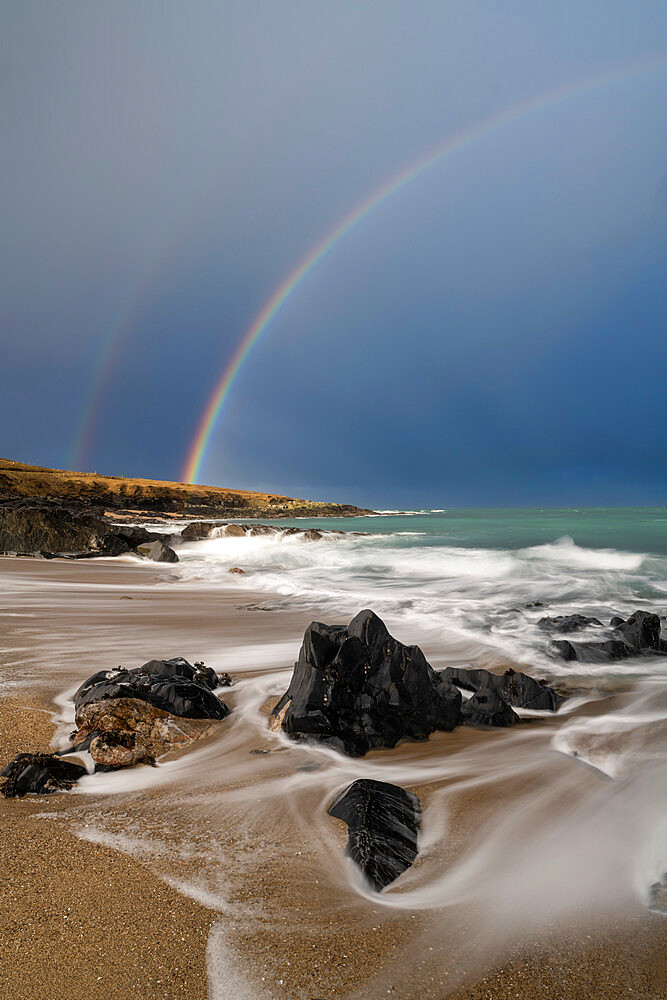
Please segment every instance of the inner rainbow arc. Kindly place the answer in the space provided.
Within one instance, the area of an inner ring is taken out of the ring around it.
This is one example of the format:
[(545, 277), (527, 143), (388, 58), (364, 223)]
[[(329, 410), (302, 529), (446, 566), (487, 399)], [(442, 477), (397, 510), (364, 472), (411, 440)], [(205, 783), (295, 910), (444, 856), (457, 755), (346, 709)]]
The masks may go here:
[(188, 453), (183, 473), (183, 482), (194, 483), (199, 473), (209, 440), (223, 404), (240, 369), (256, 342), (299, 284), (335, 244), (387, 198), (449, 154), (460, 150), (473, 141), (524, 116), (547, 108), (576, 95), (623, 80), (636, 74), (664, 66), (667, 59), (665, 53), (647, 60), (627, 64), (608, 73), (544, 92), (524, 102), (487, 117), (463, 130), (423, 157), (409, 165), (361, 202), (336, 225), (300, 262), (275, 291), (244, 335), (224, 370), (204, 410)]

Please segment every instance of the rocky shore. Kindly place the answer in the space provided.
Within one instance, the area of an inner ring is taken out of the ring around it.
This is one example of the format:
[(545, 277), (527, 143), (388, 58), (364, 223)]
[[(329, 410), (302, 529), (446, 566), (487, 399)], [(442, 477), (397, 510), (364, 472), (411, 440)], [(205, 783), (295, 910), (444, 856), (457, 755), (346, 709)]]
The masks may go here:
[[(563, 693), (519, 671), (496, 672), (459, 666), (434, 669), (416, 646), (401, 643), (371, 611), (358, 615), (347, 625), (308, 626), (296, 670), (262, 690), (276, 695), (250, 714), (254, 679), (262, 675), (261, 641), (294, 641), (302, 614), (282, 613), (270, 618), (239, 608), (238, 592), (152, 586), (170, 577), (158, 564), (3, 560), (6, 578), (34, 582), (40, 630), (27, 634), (10, 615), (5, 623), (18, 665), (5, 667), (5, 677), (31, 678), (22, 695), (0, 706), (2, 764), (18, 754), (53, 755), (52, 697), (69, 687), (73, 691), (78, 727), (68, 750), (84, 743), (102, 765), (82, 794), (61, 794), (0, 801), (5, 883), (12, 904), (3, 915), (2, 933), (11, 944), (11, 961), (4, 980), (7, 998), (25, 997), (26, 976), (33, 985), (30, 1000), (82, 990), (93, 1000), (202, 1000), (219, 996), (222, 982), (238, 996), (308, 1000), (315, 997), (487, 1000), (488, 996), (606, 1000), (631, 994), (657, 1000), (665, 986), (662, 921), (640, 908), (610, 912), (603, 925), (582, 913), (567, 931), (560, 925), (474, 952), (466, 944), (486, 910), (383, 909), (351, 892), (338, 860), (346, 852), (377, 894), (400, 875), (399, 892), (440, 868), (447, 869), (501, 802), (524, 809), (531, 794), (539, 795), (538, 772), (524, 784), (473, 782), (447, 798), (447, 833), (443, 845), (420, 852), (422, 809), (436, 821), (438, 797), (453, 778), (417, 785), (399, 776), (410, 761), (471, 759), (476, 747), (501, 769), (506, 740), (524, 733), (532, 756), (539, 727), (516, 720), (499, 724), (496, 712), (478, 722), (465, 717), (464, 707), (482, 692), (506, 713), (521, 707), (552, 713), (563, 705)], [(358, 739), (370, 744), (361, 763), (371, 771), (387, 763), (392, 782), (349, 783), (353, 758), (316, 750), (322, 734), (358, 750)], [(158, 775), (145, 756), (180, 761), (177, 784), (124, 794), (103, 783), (127, 775)], [(188, 719), (165, 694), (163, 683), (198, 687), (175, 693), (215, 698), (231, 710), (220, 719)], [(239, 663), (238, 684), (221, 687), (223, 670), (204, 667), (212, 651), (235, 647), (252, 634), (250, 668)], [(195, 743), (146, 745), (155, 725), (176, 720), (211, 726)], [(413, 734), (379, 726), (393, 695)], [(579, 772), (578, 765), (561, 758), (545, 784)], [(269, 712), (286, 689), (290, 694), (273, 718), (280, 727), (280, 744), (269, 733)], [(438, 688), (455, 715), (439, 728)], [(165, 659), (130, 658), (129, 641)], [(324, 785), (333, 756), (342, 765)], [(581, 771), (591, 795), (598, 778)], [(65, 615), (53, 582), (61, 581)], [(213, 891), (220, 877), (225, 903)], [(280, 797), (266, 797), (274, 781)], [(196, 764), (197, 747), (210, 748)], [(181, 895), (199, 891), (199, 902)], [(123, 739), (107, 739), (118, 727)], [(107, 763), (121, 772), (107, 775)], [(190, 660), (172, 656), (182, 649)]]
[(171, 563), (178, 562), (178, 547), (186, 543), (214, 537), (248, 537), (260, 535), (297, 535), (308, 541), (317, 541), (326, 535), (344, 533), (336, 530), (322, 529), (283, 528), (273, 525), (216, 521), (194, 521), (182, 529), (171, 533), (153, 531), (145, 527), (117, 521), (115, 517), (93, 506), (81, 503), (64, 504), (59, 501), (46, 498), (23, 498), (0, 501), (0, 555), (52, 558), (84, 559), (103, 556), (108, 557), (131, 553), (155, 562)]

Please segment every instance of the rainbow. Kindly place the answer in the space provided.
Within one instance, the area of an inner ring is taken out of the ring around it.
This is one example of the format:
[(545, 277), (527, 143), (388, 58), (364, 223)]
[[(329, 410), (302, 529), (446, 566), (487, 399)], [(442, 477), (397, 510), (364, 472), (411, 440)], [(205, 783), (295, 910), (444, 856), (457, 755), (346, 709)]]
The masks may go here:
[[(243, 336), (215, 386), (201, 417), (189, 449), (182, 475), (183, 481), (193, 483), (197, 478), (221, 409), (239, 372), (254, 346), (299, 285), (334, 246), (364, 220), (367, 215), (392, 195), (448, 156), (465, 148), (478, 139), (518, 120), (594, 89), (604, 87), (664, 66), (667, 60), (667, 54), (663, 54), (625, 64), (603, 74), (543, 92), (527, 101), (502, 110), (471, 125), (407, 166), (363, 200), (315, 245), (276, 289)], [(112, 355), (112, 345), (108, 345), (104, 356)]]

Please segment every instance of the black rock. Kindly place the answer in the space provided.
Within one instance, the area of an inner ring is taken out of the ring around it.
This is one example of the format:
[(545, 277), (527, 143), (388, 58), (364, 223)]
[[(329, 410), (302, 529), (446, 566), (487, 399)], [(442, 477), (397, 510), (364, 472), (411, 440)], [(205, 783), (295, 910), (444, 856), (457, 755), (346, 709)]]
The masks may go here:
[(579, 614), (572, 614), (574, 615), (551, 617), (545, 617), (539, 620), (537, 624), (539, 628), (548, 631), (558, 631), (564, 633), (570, 633), (594, 625), (601, 626), (602, 622), (593, 617), (589, 617)]
[[(222, 685), (222, 681), (213, 669), (207, 666), (201, 661), (195, 662), (194, 669), (193, 680), (197, 683), (202, 685), (212, 690)], [(187, 661), (183, 661), (188, 666)]]
[(616, 661), (631, 657), (637, 652), (620, 640), (610, 640), (599, 643), (575, 643), (565, 640), (558, 640), (550, 643), (548, 651), (566, 661), (577, 661), (595, 663), (599, 663)]
[(389, 634), (383, 622), (370, 610), (359, 613), (347, 626), (331, 626), (314, 622), (307, 628), (289, 688), (273, 711), (286, 733), (296, 739), (320, 742), (355, 756), (374, 748), (392, 747), (403, 738), (424, 740), (435, 730), (451, 730), (456, 724), (461, 701), (460, 692), (435, 672), (417, 646), (404, 646)]
[(328, 810), (330, 815), (342, 820), (348, 825), (348, 839), (345, 852), (359, 867), (375, 890), (381, 891), (412, 864), (418, 853), (417, 841), (421, 818), (421, 806), (417, 797), (396, 785), (369, 779), (355, 780), (336, 798)]
[(482, 669), (472, 669), (448, 667), (440, 671), (441, 678), (461, 688), (475, 692), (485, 689), (495, 691), (508, 705), (529, 709), (554, 711), (564, 698), (554, 690), (523, 673), (509, 669), (501, 676)]
[(138, 554), (153, 561), (174, 563), (179, 561), (179, 558), (175, 551), (161, 540), (155, 540), (151, 542), (146, 542), (138, 545), (136, 550)]
[(661, 623), (659, 615), (637, 610), (627, 620), (616, 625), (614, 630), (625, 642), (639, 650), (650, 650), (656, 652), (664, 651), (661, 639)]
[(511, 707), (501, 696), (498, 691), (487, 688), (481, 688), (470, 698), (462, 703), (459, 715), (459, 720), (462, 724), (477, 727), (507, 727), (520, 721), (518, 716), (513, 712)]
[(208, 667), (205, 672), (197, 670), (183, 658), (178, 657), (170, 660), (152, 660), (135, 669), (127, 670), (121, 669), (100, 671), (90, 677), (79, 687), (74, 696), (75, 711), (77, 716), (84, 706), (97, 701), (114, 698), (136, 698), (147, 702), (157, 708), (183, 718), (214, 719), (224, 719), (229, 713), (229, 707), (213, 694), (207, 683), (211, 680)]
[(565, 640), (553, 641), (548, 648), (551, 653), (567, 661), (591, 662), (595, 663), (612, 662), (647, 654), (667, 654), (667, 642), (660, 637), (661, 621), (658, 615), (642, 611), (636, 611), (625, 621), (616, 616), (612, 620), (612, 624), (616, 622), (612, 630), (612, 637), (603, 642), (587, 643), (578, 643)]
[(2, 790), (4, 797), (21, 797), (29, 793), (47, 794), (60, 790), (70, 789), (81, 777), (87, 773), (86, 768), (73, 762), (65, 761), (54, 755), (35, 753), (20, 753), (4, 769), (0, 774), (5, 780)]

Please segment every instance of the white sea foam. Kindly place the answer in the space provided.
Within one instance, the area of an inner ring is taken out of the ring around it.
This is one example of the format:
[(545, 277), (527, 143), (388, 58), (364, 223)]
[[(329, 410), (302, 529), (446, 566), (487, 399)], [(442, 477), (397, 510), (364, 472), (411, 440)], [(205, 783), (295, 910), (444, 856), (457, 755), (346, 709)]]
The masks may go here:
[(217, 921), (211, 931), (206, 951), (207, 969), (209, 980), (209, 1000), (264, 1000), (274, 996), (274, 993), (259, 991), (255, 985), (251, 987), (228, 943), (227, 925), (225, 921)]
[(622, 552), (611, 549), (588, 549), (577, 546), (570, 536), (564, 536), (553, 543), (536, 546), (520, 550), (518, 554), (526, 557), (556, 562), (563, 562), (571, 568), (578, 568), (598, 570), (617, 570), (624, 571), (639, 570), (646, 556), (642, 554)]

